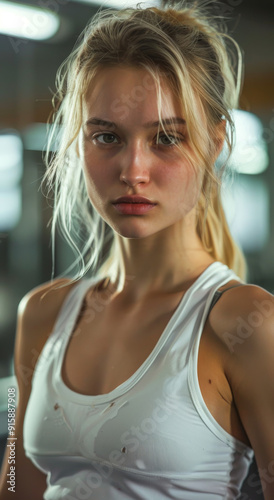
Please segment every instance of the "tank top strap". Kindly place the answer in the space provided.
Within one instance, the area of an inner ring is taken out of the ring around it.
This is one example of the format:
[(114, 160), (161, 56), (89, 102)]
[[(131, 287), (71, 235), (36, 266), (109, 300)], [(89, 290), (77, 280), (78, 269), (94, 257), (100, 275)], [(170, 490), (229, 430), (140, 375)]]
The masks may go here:
[(215, 305), (221, 297), (223, 293), (233, 288), (240, 287), (238, 286), (243, 286), (246, 284), (244, 283), (238, 283), (240, 284), (235, 284), (229, 287), (228, 287), (221, 291), (217, 290), (214, 295), (208, 311), (208, 316), (209, 314)]
[(84, 298), (89, 288), (95, 285), (102, 288), (107, 278), (93, 277), (89, 279), (83, 279), (76, 283), (65, 299), (61, 307), (56, 321), (54, 327), (52, 334), (54, 337), (71, 330), (74, 326), (77, 320), (79, 314), (83, 305)]
[[(245, 455), (250, 459), (253, 457), (253, 452), (251, 448), (228, 433), (214, 418), (206, 405), (201, 392), (198, 377), (198, 357), (201, 337), (203, 332), (206, 320), (210, 311), (222, 294), (224, 292), (235, 287), (245, 285), (235, 273), (228, 268), (223, 267), (224, 271), (223, 275), (218, 284), (218, 277), (214, 286), (212, 286), (209, 292), (203, 309), (203, 313), (199, 327), (194, 340), (191, 346), (188, 367), (188, 386), (193, 403), (201, 419), (212, 432), (221, 440), (240, 453)], [(222, 287), (231, 280), (238, 280), (239, 284), (228, 287), (222, 291), (218, 291), (218, 288)]]

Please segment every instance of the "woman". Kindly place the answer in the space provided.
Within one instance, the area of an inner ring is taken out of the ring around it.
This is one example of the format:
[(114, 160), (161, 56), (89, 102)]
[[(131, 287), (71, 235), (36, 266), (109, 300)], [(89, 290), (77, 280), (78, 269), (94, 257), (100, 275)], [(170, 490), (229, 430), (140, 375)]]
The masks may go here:
[[(58, 222), (74, 249), (82, 243), (80, 258), (82, 266), (76, 278), (81, 278), (89, 268), (93, 278), (58, 280), (42, 285), (28, 294), (20, 304), (15, 353), (15, 367), (20, 394), (16, 418), (16, 491), (12, 498), (40, 499), (158, 499), (210, 500), (237, 498), (254, 452), (257, 461), (266, 500), (274, 498), (274, 381), (273, 297), (263, 289), (245, 283), (244, 258), (231, 237), (220, 201), (220, 170), (215, 169), (215, 162), (225, 141), (231, 149), (229, 126), (233, 127), (229, 110), (238, 106), (241, 63), (236, 78), (226, 45), (232, 40), (219, 31), (212, 20), (196, 7), (181, 6), (179, 10), (150, 8), (100, 12), (90, 23), (78, 45), (59, 72), (59, 106), (54, 123), (62, 125), (57, 154), (48, 160), (47, 180), (56, 187), (53, 229)], [(0, 500), (11, 497), (3, 478)], [(4, 478), (8, 470), (8, 451), (3, 471)]]

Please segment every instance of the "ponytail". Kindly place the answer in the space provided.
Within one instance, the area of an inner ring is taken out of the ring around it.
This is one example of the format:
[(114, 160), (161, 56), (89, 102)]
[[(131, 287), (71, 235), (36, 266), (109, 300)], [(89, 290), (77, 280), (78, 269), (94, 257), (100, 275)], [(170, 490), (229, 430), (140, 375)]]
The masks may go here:
[(225, 213), (222, 205), (220, 187), (219, 185), (214, 194), (209, 201), (206, 201), (204, 194), (202, 194), (198, 209), (197, 222), (197, 232), (206, 251), (216, 260), (221, 262), (226, 265), (236, 273), (242, 280), (246, 281), (247, 268), (245, 258), (241, 250), (234, 240), (229, 229)]

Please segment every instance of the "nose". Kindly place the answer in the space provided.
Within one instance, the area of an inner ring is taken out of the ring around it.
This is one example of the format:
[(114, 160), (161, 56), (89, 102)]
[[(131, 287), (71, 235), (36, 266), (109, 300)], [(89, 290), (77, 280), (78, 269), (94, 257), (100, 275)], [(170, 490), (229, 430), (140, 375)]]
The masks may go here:
[(147, 183), (150, 177), (149, 166), (150, 160), (149, 156), (149, 152), (144, 145), (139, 142), (138, 143), (130, 144), (125, 145), (125, 146), (121, 152), (120, 163), (119, 163), (121, 172), (120, 173), (120, 180), (131, 186), (134, 186), (140, 183)]

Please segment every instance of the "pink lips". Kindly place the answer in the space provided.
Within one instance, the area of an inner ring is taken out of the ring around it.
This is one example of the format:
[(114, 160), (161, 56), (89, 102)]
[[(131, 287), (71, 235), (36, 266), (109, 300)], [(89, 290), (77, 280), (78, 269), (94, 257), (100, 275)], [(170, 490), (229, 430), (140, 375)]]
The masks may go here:
[(130, 196), (124, 196), (119, 198), (113, 202), (114, 207), (119, 213), (127, 215), (140, 215), (146, 213), (154, 208), (156, 204), (150, 200), (146, 198), (136, 195)]

